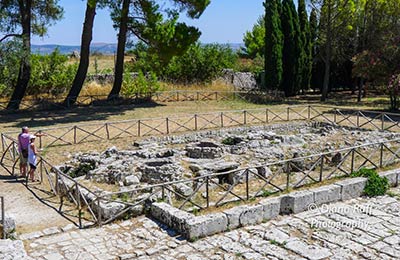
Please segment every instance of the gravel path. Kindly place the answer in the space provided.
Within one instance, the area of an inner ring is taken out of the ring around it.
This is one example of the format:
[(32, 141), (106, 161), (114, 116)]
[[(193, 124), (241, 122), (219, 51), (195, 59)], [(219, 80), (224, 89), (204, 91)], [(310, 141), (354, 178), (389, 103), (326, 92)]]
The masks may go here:
[(16, 221), (17, 227), (17, 233), (19, 234), (41, 230), (51, 226), (64, 226), (69, 224), (70, 222), (63, 217), (50, 207), (43, 203), (36, 197), (19, 181), (17, 182), (14, 178), (9, 175), (2, 169), (0, 169), (0, 196), (3, 196), (5, 200), (5, 209), (6, 215), (11, 217)]
[(83, 230), (72, 230), (39, 238), (26, 238), (24, 242), (29, 255), (35, 259), (163, 259), (213, 259), (217, 260), (234, 259), (400, 259), (400, 224), (399, 220), (400, 198), (400, 188), (390, 190), (392, 197), (386, 196), (375, 198), (362, 198), (332, 204), (298, 214), (287, 216), (281, 216), (274, 220), (258, 225), (242, 228), (195, 241), (191, 243), (183, 239), (177, 234), (154, 221), (145, 217), (141, 217), (98, 228)]

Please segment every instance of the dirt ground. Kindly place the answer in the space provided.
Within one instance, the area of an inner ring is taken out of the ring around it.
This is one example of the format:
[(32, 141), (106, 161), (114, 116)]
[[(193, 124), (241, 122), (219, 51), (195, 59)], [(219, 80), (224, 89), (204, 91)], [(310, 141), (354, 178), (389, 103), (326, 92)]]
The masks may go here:
[[(12, 217), (15, 221), (17, 225), (17, 234), (28, 233), (45, 229), (51, 227), (62, 227), (72, 223), (63, 217), (53, 208), (46, 205), (24, 186), (21, 181), (16, 181), (15, 178), (9, 175), (2, 169), (0, 169), (0, 196), (3, 196), (5, 200), (5, 211), (6, 215)], [(37, 196), (44, 198), (40, 192)]]

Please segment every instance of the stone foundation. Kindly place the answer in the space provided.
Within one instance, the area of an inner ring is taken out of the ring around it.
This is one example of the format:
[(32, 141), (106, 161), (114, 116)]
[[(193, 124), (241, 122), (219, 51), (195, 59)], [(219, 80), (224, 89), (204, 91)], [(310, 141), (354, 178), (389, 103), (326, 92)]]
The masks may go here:
[[(367, 180), (366, 178), (359, 177), (339, 181), (333, 184), (301, 191), (299, 191), (275, 197), (264, 199), (253, 205), (245, 205), (231, 208), (219, 213), (197, 216), (178, 209), (166, 203), (153, 203), (151, 209), (151, 215), (156, 219), (166, 224), (180, 233), (189, 240), (193, 240), (211, 235), (245, 226), (252, 225), (276, 218), (280, 214), (287, 214), (298, 213), (309, 210), (318, 210), (318, 205), (336, 202), (340, 200), (348, 200), (362, 196)], [(396, 184), (400, 173), (400, 169), (380, 173), (381, 176), (387, 177), (392, 185)]]

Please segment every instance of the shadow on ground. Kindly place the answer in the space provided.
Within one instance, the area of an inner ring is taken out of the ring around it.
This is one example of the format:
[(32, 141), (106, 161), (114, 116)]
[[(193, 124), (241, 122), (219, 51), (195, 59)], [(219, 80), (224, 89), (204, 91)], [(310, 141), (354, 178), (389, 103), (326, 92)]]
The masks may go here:
[[(12, 111), (14, 112), (6, 111), (0, 111), (0, 123), (6, 123), (13, 122), (11, 127), (21, 127), (26, 125), (30, 127), (46, 127), (55, 125), (69, 123), (80, 123), (101, 120), (107, 120), (109, 116), (121, 114), (126, 111), (130, 111), (139, 108), (150, 108), (164, 105), (154, 102), (148, 102), (146, 103), (130, 105), (98, 106), (83, 106), (70, 109), (66, 109), (43, 111)], [(40, 118), (40, 121), (35, 119)]]

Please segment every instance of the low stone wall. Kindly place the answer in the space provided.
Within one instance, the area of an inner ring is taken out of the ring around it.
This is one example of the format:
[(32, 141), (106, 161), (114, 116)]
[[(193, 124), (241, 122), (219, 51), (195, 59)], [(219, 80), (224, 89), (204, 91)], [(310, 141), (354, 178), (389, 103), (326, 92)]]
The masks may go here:
[[(235, 207), (224, 211), (223, 212), (197, 216), (178, 209), (166, 203), (153, 203), (150, 212), (153, 217), (179, 232), (189, 240), (193, 241), (199, 238), (245, 226), (257, 224), (273, 219), (279, 215), (294, 214), (309, 210), (317, 209), (319, 205), (352, 199), (362, 196), (364, 188), (367, 182), (367, 178), (358, 177), (337, 181), (336, 183), (306, 190), (294, 192), (276, 197), (268, 198), (262, 200), (254, 205), (247, 205)], [(380, 173), (379, 175), (387, 178), (391, 186), (397, 186), (400, 173), (400, 169)]]

